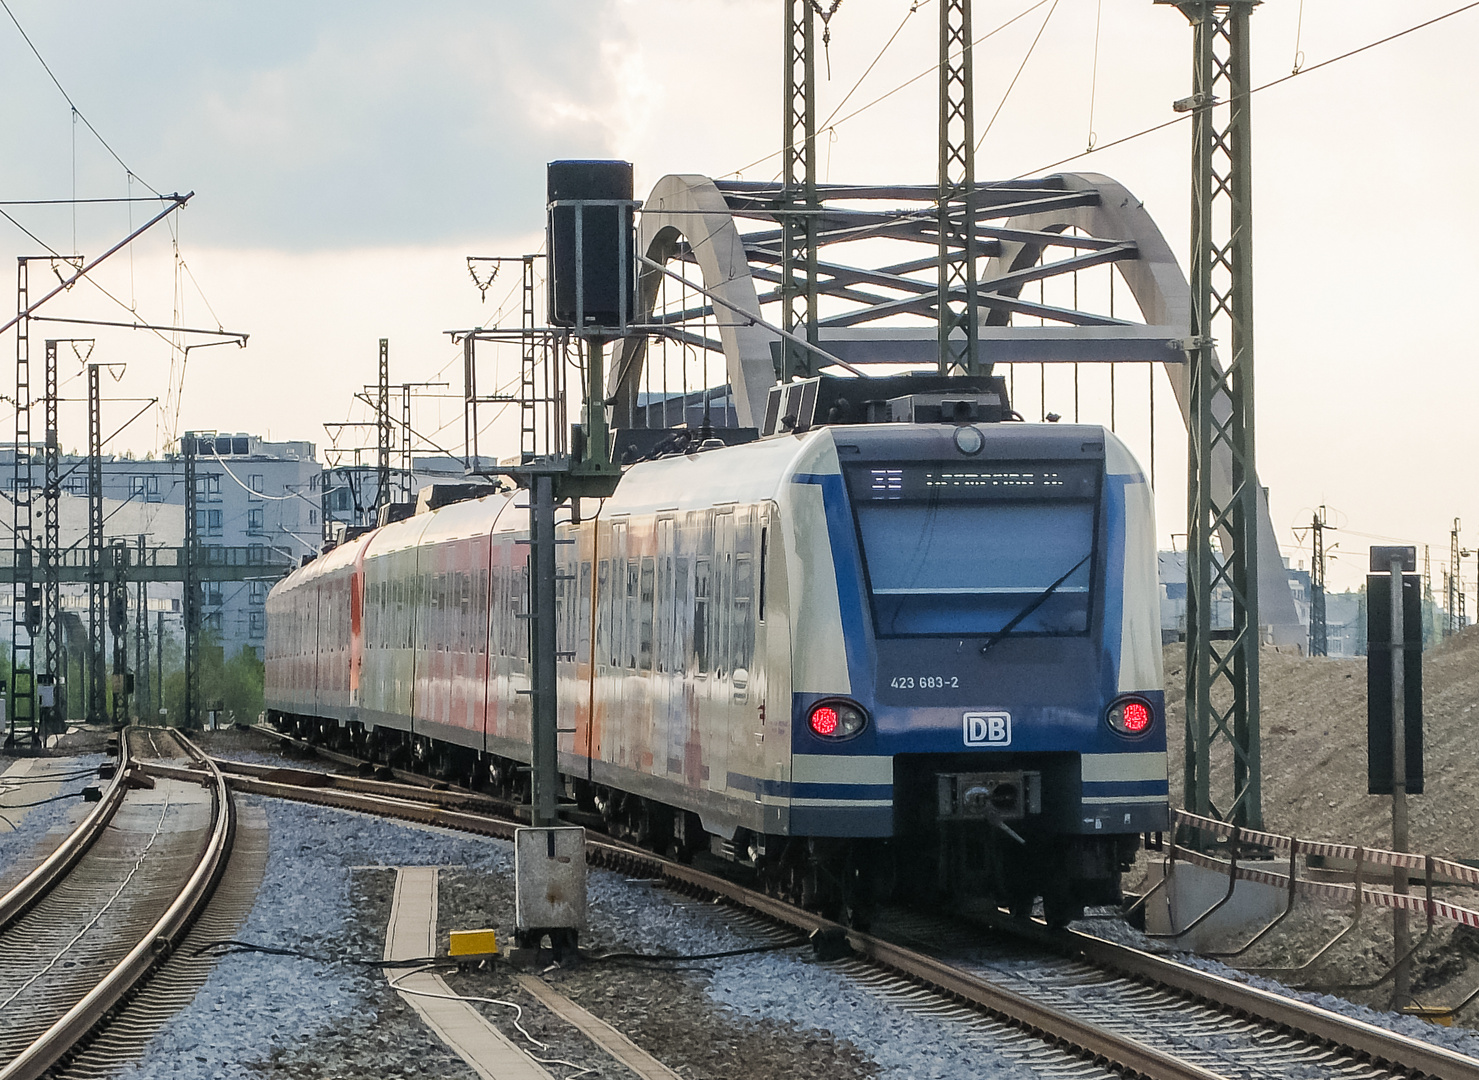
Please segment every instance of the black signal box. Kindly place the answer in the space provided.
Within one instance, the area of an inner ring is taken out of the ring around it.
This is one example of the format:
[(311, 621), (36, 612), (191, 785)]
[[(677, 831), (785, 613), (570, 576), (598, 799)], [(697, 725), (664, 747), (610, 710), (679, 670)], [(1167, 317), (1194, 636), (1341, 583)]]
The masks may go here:
[[(1391, 795), (1393, 786), (1393, 719), (1391, 641), (1391, 574), (1369, 574), (1367, 581), (1368, 794)], [(1421, 577), (1416, 574), (1403, 574), (1402, 600), (1403, 644), (1403, 678), (1407, 793), (1423, 794), (1422, 660)]]
[(548, 317), (551, 325), (584, 329), (588, 327), (623, 328), (633, 318), (635, 247), (633, 170), (630, 163), (619, 161), (554, 161), (547, 165), (547, 249), (549, 257)]

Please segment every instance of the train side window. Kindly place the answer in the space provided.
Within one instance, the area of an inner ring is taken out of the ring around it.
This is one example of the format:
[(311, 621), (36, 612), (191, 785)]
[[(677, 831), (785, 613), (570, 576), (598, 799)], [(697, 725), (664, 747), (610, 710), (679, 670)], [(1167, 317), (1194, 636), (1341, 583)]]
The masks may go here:
[(625, 667), (627, 631), (627, 567), (625, 559), (613, 559), (611, 588), (612, 592), (612, 667)]
[(490, 652), (496, 656), (504, 656), (503, 641), (503, 587), (504, 581), (503, 566), (494, 566), (490, 572)]
[(639, 598), (640, 570), (640, 560), (632, 557), (627, 563), (626, 600), (624, 626), (624, 667), (635, 670), (638, 665), (639, 642), (638, 637), (638, 626), (640, 618)]
[(638, 617), (638, 643), (637, 666), (644, 670), (651, 670), (653, 666), (654, 636), (654, 616), (655, 564), (652, 556), (641, 558), (638, 602), (639, 606)]
[(435, 631), (435, 648), (439, 651), (447, 651), (449, 631), (448, 573), (439, 573), (435, 577), (433, 607), (436, 613), (431, 624)]
[(472, 575), (466, 572), (460, 572), (459, 605), (459, 619), (460, 623), (459, 636), (460, 648), (463, 653), (469, 651), (469, 639), (471, 635), (472, 589)]
[(671, 607), (673, 616), (671, 650), (672, 670), (681, 673), (686, 667), (689, 625), (692, 621), (689, 592), (689, 570), (690, 560), (685, 556), (677, 556), (674, 560), (674, 581)]
[(711, 652), (715, 676), (722, 677), (728, 672), (731, 658), (730, 635), (732, 616), (734, 571), (733, 560), (735, 533), (735, 520), (732, 512), (715, 515), (714, 544), (715, 571), (712, 586)]
[(693, 652), (695, 668), (698, 674), (706, 674), (710, 667), (709, 644), (710, 571), (709, 559), (699, 558), (694, 562), (694, 599)]
[(488, 652), (487, 617), (489, 610), (489, 577), (487, 568), (480, 568), (478, 572), (473, 605), (479, 624), (477, 628), (477, 651), (481, 654)]
[[(529, 595), (529, 565), (526, 561), (520, 569), (519, 590), (515, 598), (515, 611), (527, 616), (528, 610), (527, 599)], [(516, 637), (516, 653), (520, 659), (528, 659), (530, 622), (527, 617), (514, 621)]]
[(749, 668), (754, 632), (752, 600), (753, 567), (752, 558), (747, 554), (740, 554), (735, 557), (734, 587), (730, 669)]
[(577, 638), (575, 644), (576, 662), (589, 663), (591, 658), (591, 618), (592, 578), (590, 562), (584, 561), (580, 563), (579, 576), (577, 627)]
[(766, 610), (768, 538), (768, 525), (762, 524), (760, 532), (759, 565), (759, 584), (756, 609), (758, 622), (763, 623), (766, 617)]
[(673, 645), (672, 629), (674, 621), (673, 588), (673, 556), (665, 553), (661, 558), (660, 572), (658, 576), (654, 618), (655, 624), (654, 667), (659, 672), (668, 672), (676, 666), (676, 650)]
[(601, 559), (598, 567), (597, 590), (597, 620), (595, 650), (600, 662), (615, 665), (614, 646), (612, 640), (612, 609), (610, 579), (610, 561)]

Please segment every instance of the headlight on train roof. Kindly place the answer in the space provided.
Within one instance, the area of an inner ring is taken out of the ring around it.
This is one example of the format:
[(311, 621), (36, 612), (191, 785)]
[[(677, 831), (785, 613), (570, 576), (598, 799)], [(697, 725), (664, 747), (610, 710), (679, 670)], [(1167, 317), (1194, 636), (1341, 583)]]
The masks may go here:
[(1144, 735), (1151, 729), (1154, 721), (1154, 714), (1149, 704), (1141, 699), (1131, 697), (1117, 700), (1110, 707), (1106, 714), (1107, 724), (1118, 734), (1132, 738)]
[(867, 722), (866, 713), (857, 705), (846, 700), (832, 699), (814, 704), (809, 714), (808, 723), (814, 734), (824, 738), (838, 740), (853, 737), (863, 730)]

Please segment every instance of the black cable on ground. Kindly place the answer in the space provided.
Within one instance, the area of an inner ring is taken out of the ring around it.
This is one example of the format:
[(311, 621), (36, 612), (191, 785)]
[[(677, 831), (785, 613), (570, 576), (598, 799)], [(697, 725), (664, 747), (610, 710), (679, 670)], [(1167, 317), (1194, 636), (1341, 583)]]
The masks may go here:
[(331, 957), (296, 949), (276, 947), (232, 939), (225, 939), (204, 943), (191, 954), (197, 956), (209, 953), (216, 957), (248, 952), (300, 958), (327, 964), (341, 963), (374, 968), (424, 965), (463, 962), (457, 957), (423, 957), (394, 960), (372, 960), (345, 956)]
[(0, 788), (18, 787), (29, 784), (52, 783), (64, 783), (96, 776), (97, 770), (92, 769), (75, 773), (11, 778), (0, 776)]
[(15, 803), (5, 804), (4, 809), (30, 808), (68, 799), (73, 799), (83, 797), (83, 792), (77, 792), (67, 793), (28, 803)]
[[(210, 954), (217, 957), (247, 952), (301, 958), (327, 964), (341, 963), (376, 968), (438, 964), (461, 964), (466, 959), (453, 956), (424, 957), (396, 960), (376, 960), (345, 956), (333, 957), (290, 948), (276, 947), (232, 939), (225, 939), (201, 944), (192, 955)], [(693, 962), (765, 953), (805, 947), (813, 943), (808, 939), (792, 939), (781, 943), (700, 954), (679, 955), (620, 952), (597, 954), (582, 954), (582, 959), (589, 962), (615, 961), (645, 963)]]

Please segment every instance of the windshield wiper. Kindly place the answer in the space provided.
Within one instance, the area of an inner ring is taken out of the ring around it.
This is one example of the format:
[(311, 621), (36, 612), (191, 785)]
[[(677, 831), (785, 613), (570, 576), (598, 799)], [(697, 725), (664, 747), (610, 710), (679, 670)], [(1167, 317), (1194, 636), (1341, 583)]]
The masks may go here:
[(1061, 586), (1092, 557), (1092, 550), (1064, 574), (1034, 598), (1006, 624), (999, 630), (992, 634), (982, 646), (980, 651), (983, 655), (1033, 613)]

